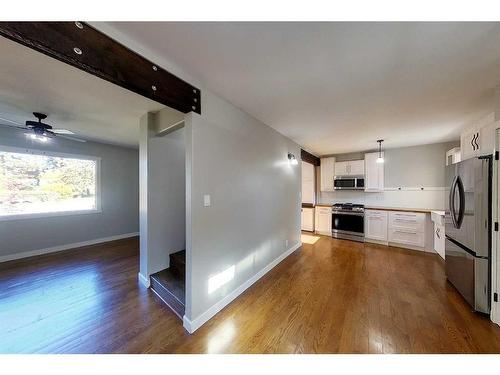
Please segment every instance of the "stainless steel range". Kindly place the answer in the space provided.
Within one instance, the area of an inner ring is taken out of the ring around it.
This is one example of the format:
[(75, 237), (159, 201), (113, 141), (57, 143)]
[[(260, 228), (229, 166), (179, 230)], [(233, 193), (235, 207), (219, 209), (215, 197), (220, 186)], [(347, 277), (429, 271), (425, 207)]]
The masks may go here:
[(332, 206), (332, 237), (351, 240), (355, 241), (364, 242), (364, 205), (348, 203), (337, 203)]

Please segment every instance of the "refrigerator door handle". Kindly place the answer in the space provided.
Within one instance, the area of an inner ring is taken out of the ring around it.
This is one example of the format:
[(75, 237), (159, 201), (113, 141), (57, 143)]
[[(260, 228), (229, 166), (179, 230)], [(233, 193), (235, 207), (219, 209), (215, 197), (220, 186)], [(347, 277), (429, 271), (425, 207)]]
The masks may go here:
[[(453, 224), (455, 228), (459, 229), (463, 221), (465, 212), (465, 193), (463, 184), (461, 178), (457, 175), (453, 181), (452, 186), (450, 190), (449, 201), (450, 212)], [(459, 204), (458, 213), (456, 212), (455, 205), (455, 198), (457, 191), (458, 187), (459, 200)]]
[(452, 221), (454, 227), (457, 228), (456, 216), (455, 211), (455, 207), (454, 202), (456, 185), (458, 177), (459, 176), (456, 176), (453, 181), (451, 187), (449, 195), (449, 206), (450, 214)]
[(457, 228), (460, 228), (462, 224), (465, 214), (465, 193), (464, 186), (462, 180), (459, 175), (458, 177), (457, 175), (457, 183), (459, 195), (459, 201), (460, 203), (457, 221)]

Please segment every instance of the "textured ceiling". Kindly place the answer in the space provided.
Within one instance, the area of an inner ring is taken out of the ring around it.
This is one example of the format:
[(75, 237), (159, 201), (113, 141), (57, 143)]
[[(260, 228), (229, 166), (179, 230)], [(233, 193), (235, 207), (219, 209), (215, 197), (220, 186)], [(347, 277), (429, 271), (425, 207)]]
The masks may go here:
[(201, 23), (133, 22), (129, 23), (107, 23), (106, 27), (115, 29), (122, 35), (180, 66), (213, 91), (316, 154), (341, 153), (375, 148), (377, 139), (384, 137), (386, 148), (456, 140), (466, 123), (491, 109), (493, 89), (500, 83), (500, 24), (496, 23)]

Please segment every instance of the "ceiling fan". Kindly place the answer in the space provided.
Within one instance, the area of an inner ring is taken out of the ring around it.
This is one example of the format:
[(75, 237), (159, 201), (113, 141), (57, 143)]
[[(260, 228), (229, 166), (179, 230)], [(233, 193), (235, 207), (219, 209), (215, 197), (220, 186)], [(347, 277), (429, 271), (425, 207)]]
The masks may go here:
[(49, 125), (42, 122), (42, 120), (46, 119), (48, 115), (41, 113), (37, 112), (33, 112), (33, 114), (39, 121), (33, 121), (27, 120), (24, 126), (18, 122), (0, 117), (0, 125), (16, 128), (24, 131), (29, 130), (25, 134), (30, 138), (34, 140), (38, 140), (42, 142), (47, 142), (50, 138), (59, 137), (75, 141), (82, 142), (86, 142), (85, 140), (78, 138), (70, 136), (76, 134), (71, 131), (66, 129), (56, 129)]

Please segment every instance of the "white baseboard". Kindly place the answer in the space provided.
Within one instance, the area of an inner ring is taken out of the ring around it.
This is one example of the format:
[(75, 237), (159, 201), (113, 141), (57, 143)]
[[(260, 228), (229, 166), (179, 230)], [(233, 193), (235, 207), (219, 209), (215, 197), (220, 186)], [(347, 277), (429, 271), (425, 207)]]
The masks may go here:
[(24, 252), (5, 255), (0, 257), (0, 263), (29, 257), (35, 256), (77, 248), (111, 241), (133, 237), (140, 235), (137, 231), (133, 233), (129, 233), (123, 234), (102, 238), (94, 239), (87, 241), (62, 245), (41, 249)]
[(138, 275), (138, 279), (141, 284), (147, 288), (151, 287), (150, 286), (150, 278), (143, 275), (139, 272)]
[(300, 241), (271, 262), (252, 277), (245, 282), (207, 310), (195, 319), (191, 320), (184, 316), (183, 319), (183, 327), (190, 333), (194, 332), (215, 315), (219, 312), (236, 298), (252, 285), (268, 272), (292, 253), (303, 245)]
[(382, 245), (388, 246), (388, 241), (379, 240), (367, 238), (365, 236), (365, 242), (368, 243), (372, 243)]

